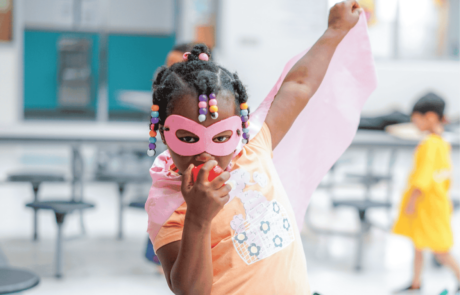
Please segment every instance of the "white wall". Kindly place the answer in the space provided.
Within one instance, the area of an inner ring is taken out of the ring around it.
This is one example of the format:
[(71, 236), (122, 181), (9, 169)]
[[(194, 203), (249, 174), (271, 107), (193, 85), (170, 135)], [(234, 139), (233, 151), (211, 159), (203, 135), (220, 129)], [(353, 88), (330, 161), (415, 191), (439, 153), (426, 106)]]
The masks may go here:
[(452, 61), (430, 61), (420, 62), (399, 61), (385, 62), (381, 61), (376, 63), (376, 67), (378, 79), (378, 87), (366, 103), (363, 110), (363, 114), (370, 115), (376, 115), (395, 110), (410, 112), (415, 101), (428, 91), (433, 91), (445, 99), (447, 103), (446, 110), (446, 115), (452, 119), (456, 119), (460, 118), (460, 63)]
[(21, 12), (23, 0), (14, 0), (13, 21), (13, 41), (6, 43), (0, 43), (0, 125), (13, 124), (22, 119), (22, 46), (23, 42), (22, 23), (23, 18)]
[[(219, 32), (221, 41), (218, 45), (215, 54), (219, 62), (230, 70), (238, 72), (242, 81), (247, 86), (250, 97), (249, 104), (253, 109), (264, 99), (279, 76), (285, 63), (294, 55), (311, 46), (320, 36), (326, 28), (328, 11), (326, 6), (320, 4), (328, 1), (309, 0), (301, 1), (289, 0), (265, 1), (261, 7), (258, 0), (222, 0), (222, 4), (219, 19)], [(460, 116), (460, 63), (456, 61), (388, 61), (376, 60), (376, 68), (378, 79), (378, 88), (369, 99), (364, 108), (363, 115), (376, 115), (397, 110), (409, 112), (415, 100), (429, 90), (438, 93), (447, 100), (447, 115), (454, 118)]]
[(316, 39), (320, 37), (326, 28), (327, 10), (327, 2), (315, 0), (288, 0), (264, 1), (264, 5), (260, 5), (260, 0), (222, 0), (218, 17), (218, 40), (217, 47), (214, 53), (218, 62), (233, 72), (237, 71), (241, 79), (246, 86), (250, 97), (249, 104), (253, 110), (266, 96), (278, 78), (286, 62), (292, 57), (313, 44)]

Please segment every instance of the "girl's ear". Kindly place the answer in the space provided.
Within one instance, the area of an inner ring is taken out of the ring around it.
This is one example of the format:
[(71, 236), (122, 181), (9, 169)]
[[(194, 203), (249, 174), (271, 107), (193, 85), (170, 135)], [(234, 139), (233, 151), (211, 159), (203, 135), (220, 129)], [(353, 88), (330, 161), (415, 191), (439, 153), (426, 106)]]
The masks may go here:
[(447, 116), (443, 116), (441, 120), (442, 123), (444, 124), (448, 124), (451, 122), (445, 117)]
[(165, 145), (167, 145), (166, 142), (164, 134), (164, 129), (163, 125), (159, 125), (159, 129), (157, 130), (159, 130), (162, 141)]

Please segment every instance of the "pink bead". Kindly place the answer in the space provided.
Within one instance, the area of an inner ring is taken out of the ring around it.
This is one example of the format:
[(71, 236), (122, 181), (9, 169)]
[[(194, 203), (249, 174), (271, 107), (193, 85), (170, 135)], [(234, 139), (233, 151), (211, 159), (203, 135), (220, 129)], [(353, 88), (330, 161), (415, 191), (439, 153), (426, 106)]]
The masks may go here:
[(188, 55), (192, 53), (188, 52), (185, 52), (183, 55), (183, 60), (186, 61), (188, 60)]
[(199, 60), (207, 61), (209, 60), (209, 56), (205, 53), (201, 53), (200, 55), (199, 53)]
[(200, 103), (199, 101), (199, 108), (206, 108), (207, 107), (207, 103), (205, 101), (201, 101)]
[(217, 100), (216, 99), (212, 99), (210, 100), (209, 101), (209, 105), (212, 106), (217, 105)]

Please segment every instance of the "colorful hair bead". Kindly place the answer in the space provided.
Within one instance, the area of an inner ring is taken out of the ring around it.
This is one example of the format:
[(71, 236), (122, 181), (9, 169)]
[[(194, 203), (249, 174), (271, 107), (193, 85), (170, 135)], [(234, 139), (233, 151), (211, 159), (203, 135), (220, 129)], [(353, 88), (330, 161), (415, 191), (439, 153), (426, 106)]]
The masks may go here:
[(242, 130), (243, 132), (242, 139), (243, 137), (242, 142), (244, 144), (248, 143), (250, 137), (249, 132), (249, 112), (247, 103), (244, 103), (240, 104), (240, 117), (242, 121), (242, 125), (243, 129)]
[(207, 109), (207, 105), (208, 97), (204, 94), (203, 94), (199, 96), (199, 105), (198, 103), (199, 110), (199, 114), (198, 118), (199, 122), (204, 122), (206, 119)]
[(215, 93), (211, 93), (209, 96), (209, 110), (211, 114), (211, 118), (213, 119), (217, 119), (218, 117), (218, 110), (216, 97)]
[(209, 60), (209, 56), (205, 53), (200, 53), (198, 57), (199, 59), (200, 60), (207, 61)]
[(149, 141), (149, 148), (147, 151), (148, 156), (153, 157), (156, 153), (155, 148), (156, 150), (156, 137), (157, 133), (155, 130), (155, 125), (159, 123), (159, 106), (157, 105), (152, 105), (151, 110), (150, 129), (149, 136), (150, 136)]
[(188, 55), (192, 53), (190, 52), (185, 52), (183, 55), (183, 60), (186, 61), (188, 60)]
[(218, 111), (218, 107), (216, 105), (212, 105), (210, 108), (210, 112), (212, 113), (216, 113)]

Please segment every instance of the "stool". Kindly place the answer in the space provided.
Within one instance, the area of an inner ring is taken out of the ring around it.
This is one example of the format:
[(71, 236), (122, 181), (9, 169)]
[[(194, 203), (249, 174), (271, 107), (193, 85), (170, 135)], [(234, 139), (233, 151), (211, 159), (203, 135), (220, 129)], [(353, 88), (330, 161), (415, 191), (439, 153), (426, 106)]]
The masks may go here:
[(368, 209), (377, 208), (390, 208), (391, 204), (387, 202), (380, 202), (368, 200), (342, 200), (338, 201), (333, 201), (333, 207), (350, 207), (357, 210), (360, 222), (360, 229), (356, 236), (358, 244), (357, 245), (355, 268), (358, 272), (362, 267), (362, 254), (363, 242), (364, 234), (368, 233), (370, 229), (371, 225), (366, 218), (366, 213)]
[[(96, 174), (95, 179), (98, 181), (109, 182), (113, 182), (117, 183), (119, 195), (118, 229), (118, 233), (117, 235), (119, 240), (123, 239), (123, 216), (124, 206), (125, 206), (123, 201), (125, 188), (127, 183), (136, 183), (142, 182), (146, 180), (146, 176), (144, 175), (129, 174), (117, 173), (109, 173), (105, 172), (105, 173)], [(147, 177), (149, 175), (146, 173)]]
[(56, 277), (58, 278), (62, 277), (62, 229), (65, 217), (69, 213), (76, 210), (84, 210), (95, 207), (94, 205), (89, 203), (82, 202), (68, 201), (43, 201), (39, 202), (29, 203), (25, 205), (32, 208), (35, 210), (43, 209), (44, 210), (53, 210), (55, 214), (58, 231), (57, 234), (55, 263), (56, 271)]
[(14, 268), (7, 267), (5, 268), (0, 268), (0, 294), (7, 294), (21, 292), (32, 288), (38, 285), (41, 279), (35, 274), (27, 270), (18, 269)]
[[(25, 172), (23, 173), (15, 173), (9, 174), (7, 180), (13, 182), (30, 182), (32, 185), (34, 196), (34, 202), (38, 202), (38, 193), (41, 183), (46, 182), (62, 182), (65, 180), (63, 176), (59, 174), (48, 173), (30, 172)], [(34, 222), (33, 226), (34, 230), (33, 239), (35, 242), (38, 238), (38, 210), (34, 208)]]

